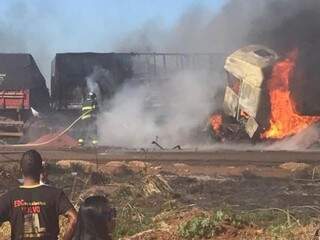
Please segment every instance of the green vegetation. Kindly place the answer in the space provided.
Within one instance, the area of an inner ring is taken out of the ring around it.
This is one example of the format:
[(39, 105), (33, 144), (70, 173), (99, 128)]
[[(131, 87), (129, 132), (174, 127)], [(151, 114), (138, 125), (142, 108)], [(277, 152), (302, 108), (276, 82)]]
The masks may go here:
[(237, 228), (242, 228), (246, 223), (239, 218), (235, 215), (231, 215), (221, 210), (216, 212), (210, 216), (197, 216), (188, 221), (184, 223), (180, 226), (178, 231), (180, 236), (185, 239), (196, 239), (209, 238), (223, 233), (226, 229), (224, 225), (233, 226)]
[[(178, 229), (178, 235), (183, 239), (215, 239), (214, 237), (235, 232), (239, 233), (240, 231), (249, 232), (255, 232), (259, 234), (253, 239), (261, 240), (268, 239), (272, 240), (301, 239), (301, 235), (297, 235), (297, 232), (307, 235), (307, 226), (313, 226), (311, 218), (306, 218), (308, 217), (299, 215), (299, 219), (294, 216), (288, 211), (280, 209), (260, 209), (252, 211), (246, 211), (234, 213), (230, 210), (219, 210), (209, 215), (205, 215), (195, 216), (189, 220), (181, 224)], [(311, 227), (312, 231), (315, 230)]]

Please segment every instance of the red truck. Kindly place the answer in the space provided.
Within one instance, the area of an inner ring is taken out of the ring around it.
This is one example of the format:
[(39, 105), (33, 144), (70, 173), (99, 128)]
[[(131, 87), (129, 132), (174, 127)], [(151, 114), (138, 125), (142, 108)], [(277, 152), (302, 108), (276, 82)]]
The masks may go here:
[(0, 90), (0, 110), (1, 114), (0, 119), (0, 137), (23, 137), (23, 127), (24, 123), (30, 115), (31, 108), (30, 103), (30, 90)]
[(8, 138), (20, 139), (24, 134), (27, 124), (26, 124), (33, 116), (32, 111), (34, 110), (41, 113), (49, 111), (49, 92), (46, 86), (46, 82), (35, 62), (33, 58), (30, 54), (10, 54), (0, 53), (0, 141), (7, 142)]

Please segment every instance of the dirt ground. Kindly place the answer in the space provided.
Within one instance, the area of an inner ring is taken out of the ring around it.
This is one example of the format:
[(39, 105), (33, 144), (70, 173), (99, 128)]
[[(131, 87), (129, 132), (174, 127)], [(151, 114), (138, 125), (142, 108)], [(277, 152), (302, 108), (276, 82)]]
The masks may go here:
[[(194, 163), (190, 164), (169, 162), (117, 161), (102, 163), (97, 167), (95, 163), (76, 160), (66, 160), (50, 163), (49, 170), (51, 184), (64, 189), (75, 206), (79, 206), (82, 199), (93, 194), (102, 194), (108, 196), (118, 212), (117, 227), (114, 235), (114, 239), (129, 239), (133, 240), (144, 239), (310, 239), (317, 228), (320, 198), (320, 168), (315, 164), (310, 164), (290, 162), (285, 164), (260, 165), (250, 164), (214, 164), (203, 163), (198, 165)], [(17, 163), (1, 163), (0, 168), (0, 194), (18, 185), (19, 172)], [(7, 239), (9, 230), (6, 224), (0, 231), (0, 239)], [(222, 213), (223, 217), (216, 219)]]

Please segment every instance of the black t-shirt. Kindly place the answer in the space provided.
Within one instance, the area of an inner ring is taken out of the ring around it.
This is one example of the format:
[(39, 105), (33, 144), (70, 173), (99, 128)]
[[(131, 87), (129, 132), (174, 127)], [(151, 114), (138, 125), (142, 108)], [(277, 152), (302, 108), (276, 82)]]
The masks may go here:
[(0, 198), (0, 222), (10, 221), (11, 227), (11, 240), (25, 239), (48, 240), (56, 240), (59, 233), (59, 216), (64, 214), (73, 207), (62, 190), (46, 185), (38, 185), (30, 187), (21, 187), (8, 192)]

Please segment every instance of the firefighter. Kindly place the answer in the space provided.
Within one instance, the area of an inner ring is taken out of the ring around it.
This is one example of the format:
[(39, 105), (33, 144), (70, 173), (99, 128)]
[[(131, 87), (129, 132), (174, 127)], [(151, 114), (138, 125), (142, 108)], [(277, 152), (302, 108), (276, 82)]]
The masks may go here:
[(96, 122), (97, 118), (98, 107), (96, 94), (90, 91), (87, 97), (87, 98), (82, 105), (81, 114), (82, 115), (81, 119), (82, 125), (81, 123), (80, 136), (78, 142), (81, 146), (91, 141), (91, 144), (95, 145), (98, 143), (97, 138), (97, 126)]

